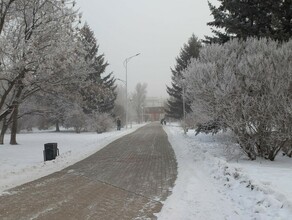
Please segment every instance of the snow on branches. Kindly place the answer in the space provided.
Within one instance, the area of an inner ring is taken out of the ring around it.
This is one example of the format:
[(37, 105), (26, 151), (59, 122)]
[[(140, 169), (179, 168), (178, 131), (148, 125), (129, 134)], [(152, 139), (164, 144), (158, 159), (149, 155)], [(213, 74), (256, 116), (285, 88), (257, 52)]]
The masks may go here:
[(196, 118), (197, 123), (206, 123), (213, 120), (219, 120), (236, 134), (239, 145), (250, 158), (254, 160), (257, 156), (272, 160), (286, 143), (291, 141), (292, 119), (292, 106), (291, 101), (292, 95), (292, 41), (281, 44), (273, 40), (249, 38), (245, 41), (233, 40), (222, 45), (215, 44), (204, 47), (201, 51), (199, 59), (193, 59), (188, 67), (184, 72), (187, 96), (192, 102), (191, 106)]
[(30, 0), (24, 1), (4, 0), (0, 5), (0, 113), (7, 109), (11, 109), (10, 114), (0, 114), (0, 121), (2, 124), (0, 142), (8, 126), (12, 125), (10, 144), (16, 144), (16, 139), (17, 121), (19, 114), (20, 105), (37, 93), (41, 94), (44, 99), (49, 95), (56, 97), (60, 96), (67, 97), (68, 101), (81, 102), (81, 96), (78, 92), (82, 86), (87, 86), (85, 80), (92, 71), (92, 68), (85, 59), (87, 51), (79, 37), (79, 30), (78, 25), (80, 20), (80, 16), (77, 11), (63, 0)]

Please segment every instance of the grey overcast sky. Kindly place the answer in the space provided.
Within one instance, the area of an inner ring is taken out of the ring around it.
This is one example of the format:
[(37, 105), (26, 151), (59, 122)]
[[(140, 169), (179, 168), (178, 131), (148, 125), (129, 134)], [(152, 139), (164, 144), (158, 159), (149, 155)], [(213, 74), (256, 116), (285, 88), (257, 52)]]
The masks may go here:
[[(113, 71), (115, 77), (125, 80), (125, 69), (122, 62), (128, 57), (140, 53), (140, 55), (130, 60), (128, 64), (128, 93), (133, 92), (136, 84), (140, 82), (147, 83), (147, 97), (168, 97), (166, 90), (166, 85), (170, 85), (171, 81), (171, 74), (170, 67), (175, 66), (175, 59), (179, 54), (181, 48), (188, 40), (193, 33), (200, 39), (207, 35), (211, 35), (211, 29), (205, 24), (212, 19), (208, 5), (206, 0), (77, 0), (77, 6), (82, 14), (83, 21), (86, 21), (94, 32), (100, 46), (99, 53), (104, 53), (106, 59), (110, 65), (107, 70), (108, 72)], [(211, 0), (212, 4), (217, 0)], [(118, 81), (116, 83), (123, 83)]]

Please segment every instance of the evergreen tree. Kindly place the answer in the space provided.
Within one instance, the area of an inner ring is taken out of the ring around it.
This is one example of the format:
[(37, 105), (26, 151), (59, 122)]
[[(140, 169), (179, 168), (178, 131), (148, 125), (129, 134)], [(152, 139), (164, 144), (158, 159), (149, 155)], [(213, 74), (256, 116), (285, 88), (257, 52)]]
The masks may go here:
[(102, 77), (102, 82), (105, 87), (108, 91), (107, 96), (102, 99), (99, 103), (99, 111), (105, 113), (105, 112), (110, 113), (111, 113), (114, 108), (115, 104), (115, 101), (117, 97), (115, 81), (115, 79), (112, 75), (112, 73), (109, 74), (103, 78)]
[(260, 38), (261, 37), (266, 37), (281, 41), (287, 41), (292, 35), (292, 25), (291, 21), (292, 17), (292, 1), (290, 0), (218, 0), (221, 4), (217, 7), (213, 5), (209, 2), (209, 7), (215, 20), (206, 24), (219, 29), (220, 30), (212, 29), (214, 35), (213, 37), (207, 36), (204, 42), (209, 43), (224, 43), (234, 37), (246, 40), (245, 39), (252, 36)]
[(103, 77), (102, 76), (105, 72), (107, 67), (109, 64), (105, 60), (104, 54), (98, 55), (98, 51), (99, 47), (95, 38), (93, 32), (86, 23), (80, 31), (81, 42), (83, 43), (84, 47), (87, 52), (85, 59), (88, 64), (91, 71), (86, 80), (86, 86), (81, 89), (81, 93), (83, 97), (84, 101), (84, 106), (83, 108), (85, 113), (89, 114), (97, 111), (102, 112), (109, 112), (113, 109), (116, 96), (115, 90), (116, 88), (115, 84), (115, 80), (111, 73)]
[[(180, 82), (182, 78), (182, 72), (188, 65), (191, 58), (196, 58), (199, 56), (199, 52), (202, 45), (201, 43), (195, 35), (192, 35), (189, 39), (187, 44), (184, 44), (183, 48), (181, 49), (180, 54), (176, 59), (176, 64), (173, 70), (171, 67), (172, 76), (172, 80), (171, 87), (167, 86), (167, 91), (170, 97), (167, 102), (167, 108), (165, 109), (167, 117), (169, 117), (177, 119), (181, 119), (183, 116), (183, 101), (182, 94), (183, 90)], [(186, 100), (186, 105), (185, 105), (187, 113), (191, 111), (190, 104), (188, 100)]]

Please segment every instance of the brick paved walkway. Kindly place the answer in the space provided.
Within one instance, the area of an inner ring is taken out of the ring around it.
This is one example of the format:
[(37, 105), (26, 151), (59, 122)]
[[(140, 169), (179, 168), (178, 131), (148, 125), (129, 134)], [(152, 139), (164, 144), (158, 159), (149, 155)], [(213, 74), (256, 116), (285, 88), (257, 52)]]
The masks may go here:
[(117, 140), (90, 157), (67, 168), (59, 172), (10, 190), (10, 195), (5, 195), (0, 197), (0, 220), (31, 220), (35, 219), (48, 220), (91, 220), (98, 219), (102, 220), (145, 219), (156, 219), (153, 213), (159, 212), (162, 206), (161, 202), (170, 194), (169, 190), (173, 185), (177, 175), (177, 166), (174, 153), (167, 139), (167, 136), (159, 123), (153, 123), (139, 129), (135, 132)]

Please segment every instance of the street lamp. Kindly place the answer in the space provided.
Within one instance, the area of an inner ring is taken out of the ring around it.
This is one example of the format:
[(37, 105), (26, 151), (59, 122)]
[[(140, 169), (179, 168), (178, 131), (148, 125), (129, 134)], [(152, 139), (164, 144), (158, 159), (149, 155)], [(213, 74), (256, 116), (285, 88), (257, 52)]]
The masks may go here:
[(126, 128), (128, 128), (128, 88), (127, 83), (128, 85), (127, 80), (127, 70), (128, 62), (133, 58), (141, 54), (139, 53), (136, 54), (125, 59), (123, 63), (126, 71), (126, 81), (125, 79), (126, 83), (125, 82), (126, 86)]

